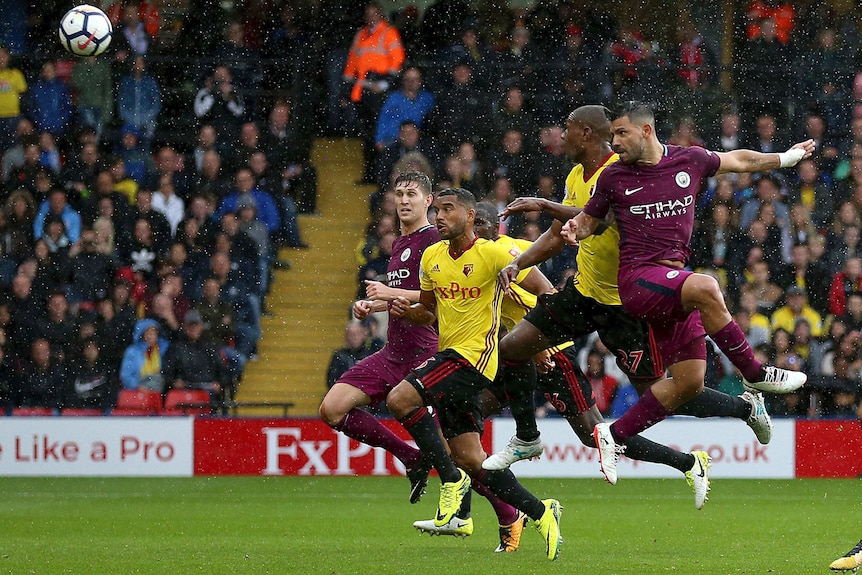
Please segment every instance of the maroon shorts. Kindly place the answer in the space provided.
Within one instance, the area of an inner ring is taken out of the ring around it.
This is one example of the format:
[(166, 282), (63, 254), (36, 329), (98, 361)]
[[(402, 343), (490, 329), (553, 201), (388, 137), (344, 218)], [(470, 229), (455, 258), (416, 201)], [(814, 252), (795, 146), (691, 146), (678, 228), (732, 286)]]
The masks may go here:
[(687, 359), (706, 359), (705, 333), (699, 311), (687, 312), (683, 309), (681, 294), (683, 283), (693, 272), (673, 268), (654, 263), (647, 263), (619, 269), (619, 292), (624, 307), (628, 313), (649, 323), (653, 330), (655, 338), (665, 365), (669, 366)]
[(359, 389), (370, 397), (372, 405), (376, 405), (383, 401), (391, 390), (407, 376), (414, 367), (433, 356), (436, 350), (432, 348), (422, 355), (405, 360), (393, 356), (386, 347), (363, 359), (350, 368), (338, 379), (338, 383), (345, 383)]

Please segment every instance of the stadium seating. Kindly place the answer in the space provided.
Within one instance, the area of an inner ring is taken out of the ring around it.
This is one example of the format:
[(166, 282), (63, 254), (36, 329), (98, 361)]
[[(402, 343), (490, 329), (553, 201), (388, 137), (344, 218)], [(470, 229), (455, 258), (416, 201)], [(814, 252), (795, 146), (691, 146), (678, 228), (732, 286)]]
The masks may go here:
[(160, 413), (162, 409), (162, 398), (161, 393), (157, 391), (139, 390), (124, 390), (119, 391), (116, 408), (113, 410), (112, 415), (155, 415)]
[(164, 415), (212, 415), (212, 410), (209, 393), (204, 390), (169, 390), (166, 395), (164, 408), (161, 413)]
[(16, 407), (11, 410), (11, 415), (16, 416), (53, 416), (58, 414), (56, 409), (45, 407)]
[(99, 409), (91, 408), (62, 408), (60, 411), (60, 415), (65, 416), (91, 416), (95, 417), (104, 415), (104, 411)]

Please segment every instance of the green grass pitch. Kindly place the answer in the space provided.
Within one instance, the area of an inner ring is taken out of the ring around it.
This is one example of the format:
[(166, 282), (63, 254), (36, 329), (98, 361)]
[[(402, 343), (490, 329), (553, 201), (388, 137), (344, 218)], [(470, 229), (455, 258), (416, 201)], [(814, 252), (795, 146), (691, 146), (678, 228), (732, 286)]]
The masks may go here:
[(858, 480), (714, 480), (709, 502), (701, 512), (694, 509), (693, 498), (683, 479), (636, 480), (623, 478), (613, 487), (598, 479), (525, 479), (524, 484), (539, 496), (559, 498), (565, 507), (562, 518), (563, 545), (560, 558), (554, 564), (544, 559), (542, 538), (528, 525), (517, 554), (493, 554), (497, 541), (496, 521), (488, 503), (474, 493), (473, 514), (477, 530), (467, 539), (421, 535), (411, 527), (414, 520), (431, 518), (435, 510), (438, 480), (432, 477), (429, 492), (417, 506), (407, 503), (408, 484), (402, 477), (199, 477), (182, 479), (150, 478), (0, 478), (0, 574), (57, 574), (376, 574), (522, 575), (535, 573), (596, 574), (788, 574), (829, 573), (828, 564), (862, 537), (862, 486)]

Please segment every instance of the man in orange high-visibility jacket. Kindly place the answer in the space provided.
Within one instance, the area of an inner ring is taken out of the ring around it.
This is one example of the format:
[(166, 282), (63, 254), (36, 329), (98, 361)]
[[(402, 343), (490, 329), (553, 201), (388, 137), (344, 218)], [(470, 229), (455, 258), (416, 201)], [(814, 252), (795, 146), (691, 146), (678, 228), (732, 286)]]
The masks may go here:
[(366, 5), (365, 12), (365, 26), (356, 33), (351, 46), (344, 72), (346, 82), (354, 82), (349, 98), (354, 102), (358, 102), (362, 99), (364, 89), (378, 94), (387, 91), (394, 79), (399, 73), (405, 60), (405, 54), (399, 33), (395, 27), (389, 25), (385, 20), (380, 6), (373, 2)]
[(354, 127), (365, 143), (365, 173), (364, 180), (373, 180), (372, 172), (375, 162), (373, 142), (374, 131), (379, 113), (388, 91), (395, 83), (405, 60), (405, 53), (398, 30), (386, 22), (382, 9), (376, 2), (369, 2), (365, 7), (365, 24), (356, 34), (351, 45), (343, 74), (345, 81), (350, 86), (350, 103), (354, 109), (353, 121)]

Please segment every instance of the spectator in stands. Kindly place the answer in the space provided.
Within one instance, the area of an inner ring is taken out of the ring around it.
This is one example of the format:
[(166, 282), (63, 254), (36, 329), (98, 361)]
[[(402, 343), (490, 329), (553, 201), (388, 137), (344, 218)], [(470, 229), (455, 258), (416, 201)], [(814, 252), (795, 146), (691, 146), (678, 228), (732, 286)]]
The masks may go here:
[(112, 48), (115, 52), (115, 57), (118, 62), (123, 63), (129, 59), (139, 56), (146, 56), (149, 49), (149, 37), (140, 16), (140, 6), (136, 3), (132, 2), (123, 7), (121, 19), (114, 27), (112, 38)]
[(219, 202), (230, 193), (231, 185), (230, 179), (226, 177), (222, 168), (222, 157), (216, 150), (208, 150), (203, 155), (201, 170), (197, 174), (193, 186), (194, 194), (198, 196), (205, 195), (210, 195)]
[(12, 170), (24, 164), (24, 151), (25, 145), (32, 141), (35, 136), (33, 123), (27, 118), (23, 116), (19, 118), (15, 134), (15, 144), (4, 152), (0, 152), (2, 159), (0, 162), (0, 181), (5, 182)]
[(811, 328), (810, 332), (813, 337), (820, 337), (822, 333), (823, 323), (821, 316), (807, 304), (806, 291), (798, 286), (790, 286), (785, 292), (785, 305), (775, 310), (771, 317), (771, 326), (774, 331), (780, 328), (790, 333), (794, 333), (796, 321), (804, 318), (809, 324)]
[(375, 2), (367, 2), (364, 11), (364, 26), (357, 31), (350, 48), (343, 73), (344, 82), (349, 93), (349, 123), (356, 134), (362, 139), (364, 144), (365, 180), (373, 183), (374, 155), (374, 133), (381, 108), (390, 89), (395, 83), (405, 61), (405, 53), (398, 30), (386, 22), (382, 8)]
[[(170, 223), (164, 212), (155, 210), (153, 206), (153, 192), (145, 188), (141, 188), (137, 194), (134, 208), (132, 208), (129, 220), (132, 222), (143, 219), (149, 222), (153, 235), (156, 246), (156, 252), (161, 253), (166, 249), (170, 242), (173, 235)], [(130, 227), (125, 233), (133, 231)]]
[(5, 254), (19, 263), (31, 253), (34, 237), (33, 225), (36, 213), (35, 202), (32, 195), (25, 189), (20, 189), (12, 192), (6, 199), (3, 210), (6, 222), (2, 234), (2, 242)]
[(791, 251), (791, 261), (784, 269), (778, 283), (785, 289), (793, 284), (808, 290), (809, 295), (809, 303), (822, 316), (828, 315), (829, 291), (832, 280), (832, 276), (824, 262), (819, 260), (811, 261), (809, 246), (800, 243), (794, 245)]
[(172, 239), (175, 235), (178, 227), (185, 215), (185, 204), (183, 200), (177, 196), (174, 182), (172, 177), (166, 174), (162, 174), (159, 179), (159, 186), (152, 196), (152, 210), (165, 216), (170, 226), (170, 238)]
[(57, 290), (48, 294), (44, 313), (35, 319), (35, 335), (37, 339), (44, 339), (50, 343), (52, 355), (62, 361), (70, 359), (70, 352), (77, 336), (77, 320), (70, 310), (68, 301), (64, 292)]
[(514, 130), (521, 133), (527, 147), (536, 146), (535, 138), (539, 130), (538, 124), (530, 111), (526, 108), (525, 96), (521, 88), (517, 85), (512, 85), (507, 88), (504, 96), (498, 104), (493, 117), (494, 137), (500, 139), (508, 130)]
[(487, 137), (489, 132), (487, 119), (491, 110), (490, 102), (486, 94), (479, 90), (473, 82), (471, 65), (465, 61), (457, 61), (452, 66), (451, 77), (436, 99), (435, 107), (429, 120), (430, 134), (438, 138), (438, 144), (444, 149), (454, 149), (463, 142), (470, 142), (479, 149), (484, 151), (487, 145)]
[(6, 333), (9, 342), (10, 354), (16, 359), (27, 357), (30, 352), (29, 346), (35, 338), (35, 323), (34, 319), (44, 314), (44, 302), (34, 297), (32, 292), (33, 278), (24, 273), (19, 267), (19, 273), (13, 278), (11, 286), (12, 292), (9, 302), (9, 309), (11, 316), (11, 329), (7, 328)]
[(191, 195), (192, 174), (186, 169), (184, 159), (176, 150), (172, 145), (164, 145), (157, 152), (155, 156), (155, 161), (156, 171), (149, 185), (150, 189), (155, 189), (158, 187), (159, 177), (166, 174), (170, 175), (174, 181), (176, 194), (184, 200)]
[(779, 132), (777, 124), (774, 115), (767, 113), (759, 115), (755, 121), (755, 131), (746, 147), (758, 151), (765, 153), (772, 153), (785, 148), (784, 139)]
[(147, 219), (139, 218), (134, 221), (133, 233), (129, 241), (125, 241), (118, 248), (118, 254), (121, 265), (130, 267), (133, 273), (137, 276), (136, 281), (147, 281), (152, 277), (155, 271), (155, 264), (160, 248), (154, 237), (150, 223)]
[(263, 89), (274, 89), (283, 94), (302, 94), (310, 80), (307, 73), (314, 58), (315, 46), (309, 35), (311, 31), (302, 27), (297, 14), (297, 8), (287, 3), (281, 10), (279, 24), (265, 40), (261, 48), (265, 64), (265, 72), (263, 76)]
[[(123, 161), (126, 168), (126, 172), (137, 184), (141, 185), (152, 180), (156, 171), (152, 156), (149, 149), (144, 150), (141, 141), (141, 135), (138, 129), (130, 125), (124, 125), (121, 130), (119, 147), (116, 153)], [(131, 197), (129, 201), (135, 201)]]
[(170, 347), (170, 343), (166, 338), (162, 337), (159, 323), (152, 319), (141, 319), (135, 323), (133, 334), (133, 343), (127, 347), (124, 353), (120, 370), (120, 378), (123, 389), (165, 391), (165, 387), (162, 369), (165, 354)]
[(39, 78), (32, 87), (28, 96), (30, 104), (29, 111), (38, 132), (46, 131), (56, 136), (62, 136), (70, 126), (72, 118), (72, 97), (67, 85), (57, 77), (55, 61), (47, 61), (42, 64)]
[(395, 142), (398, 137), (401, 124), (406, 120), (412, 121), (417, 128), (421, 129), (424, 121), (434, 106), (434, 97), (432, 93), (422, 87), (422, 73), (417, 66), (408, 66), (402, 72), (400, 89), (391, 93), (386, 99), (380, 112), (376, 127), (375, 140), (375, 147), (378, 153), (382, 152), (386, 147)]
[(831, 174), (835, 168), (840, 154), (838, 141), (831, 133), (825, 119), (821, 113), (817, 111), (811, 110), (805, 115), (802, 139), (810, 139), (814, 140), (815, 146), (815, 151), (810, 159), (826, 174)]
[(214, 69), (212, 74), (205, 79), (204, 86), (197, 92), (194, 102), (194, 113), (201, 122), (211, 124), (226, 142), (232, 142), (237, 138), (241, 124), (246, 115), (246, 109), (245, 98), (241, 89), (234, 85), (233, 79), (230, 69), (225, 65), (217, 65)]
[[(111, 218), (118, 227), (127, 228), (131, 219), (131, 207), (127, 196), (121, 192), (116, 190), (113, 177), (110, 170), (106, 169), (97, 174), (95, 185), (86, 199), (81, 203), (81, 218), (86, 225), (92, 225), (96, 218), (103, 214), (104, 206), (99, 205), (103, 202), (108, 202), (112, 208), (111, 213)], [(78, 240), (74, 237), (73, 241)]]
[(140, 145), (144, 151), (149, 151), (157, 126), (159, 114), (162, 106), (161, 91), (157, 81), (147, 73), (145, 56), (139, 54), (133, 58), (129, 74), (125, 75), (120, 81), (117, 97), (117, 111), (122, 124), (134, 127), (140, 133)]
[(216, 346), (210, 341), (203, 338), (204, 328), (202, 317), (198, 311), (192, 310), (185, 315), (182, 326), (182, 334), (169, 348), (164, 358), (163, 373), (167, 389), (205, 389), (216, 400), (223, 398), (224, 391), (228, 389), (230, 383), (229, 374)]
[(120, 156), (109, 156), (106, 162), (112, 177), (113, 183), (113, 189), (123, 194), (130, 205), (134, 205), (139, 187), (138, 183), (132, 178), (127, 175), (126, 171), (125, 160)]
[(610, 375), (605, 373), (604, 366), (604, 358), (602, 353), (594, 349), (587, 354), (587, 370), (585, 374), (589, 380), (593, 393), (596, 402), (596, 406), (603, 415), (609, 416), (611, 411), (611, 404), (616, 393), (619, 383), (617, 379)]
[(20, 386), (15, 394), (17, 406), (58, 408), (62, 397), (61, 392), (68, 375), (66, 366), (62, 360), (52, 356), (50, 343), (44, 339), (36, 339), (30, 347), (29, 359), (21, 371)]
[(519, 86), (529, 94), (534, 95), (542, 86), (544, 80), (541, 65), (544, 56), (540, 48), (532, 42), (530, 30), (522, 25), (516, 25), (510, 35), (507, 49), (501, 52), (499, 58), (500, 67), (502, 74), (502, 83), (503, 87)]
[[(110, 364), (116, 366), (120, 365), (125, 348), (131, 343), (134, 325), (136, 320), (135, 310), (129, 301), (130, 285), (123, 282), (115, 282), (108, 297), (98, 301), (95, 307), (98, 315), (96, 319), (97, 333), (100, 350), (100, 357)], [(122, 295), (117, 296), (113, 295), (122, 289)], [(120, 303), (117, 298), (124, 298), (124, 302)]]
[(382, 150), (377, 160), (376, 181), (380, 188), (386, 188), (390, 181), (394, 166), (406, 155), (412, 152), (417, 152), (423, 155), (434, 169), (439, 163), (439, 156), (437, 147), (431, 138), (421, 133), (416, 124), (411, 120), (404, 120), (399, 128), (397, 140)]
[(496, 93), (499, 88), (501, 73), (498, 55), (493, 49), (480, 40), (477, 20), (469, 19), (464, 22), (459, 40), (448, 47), (444, 48), (446, 56), (440, 60), (440, 66), (446, 69), (458, 62), (468, 62), (473, 72), (475, 82), (478, 88), (487, 93)]
[(784, 292), (777, 284), (772, 281), (769, 265), (766, 261), (754, 261), (750, 266), (750, 270), (751, 280), (741, 286), (740, 293), (743, 295), (749, 292), (753, 294), (757, 300), (758, 310), (766, 315), (770, 315), (776, 310)]
[(545, 125), (539, 131), (538, 171), (539, 177), (549, 176), (553, 179), (554, 189), (552, 197), (562, 199), (560, 190), (564, 189), (565, 180), (571, 169), (571, 164), (564, 151), (563, 144), (563, 128), (557, 125)]
[(0, 45), (0, 81), (5, 87), (0, 94), (0, 155), (16, 144), (16, 132), (21, 114), (21, 103), (22, 97), (28, 90), (27, 82), (21, 70), (10, 66), (11, 56), (10, 49), (5, 45)]
[(257, 292), (262, 302), (268, 292), (270, 272), (274, 259), (274, 255), (267, 230), (265, 225), (257, 219), (257, 208), (254, 198), (250, 196), (245, 196), (238, 201), (235, 214), (239, 230), (252, 240), (255, 248), (255, 260), (258, 267), (258, 273)]
[(24, 147), (24, 160), (21, 165), (11, 169), (7, 179), (4, 183), (5, 193), (22, 187), (27, 189), (32, 193), (36, 194), (36, 178), (39, 173), (44, 171), (44, 167), (40, 164), (40, 149), (38, 143), (38, 139), (28, 139)]
[(33, 231), (34, 239), (39, 239), (43, 236), (47, 220), (52, 217), (61, 219), (65, 227), (65, 233), (70, 242), (76, 242), (80, 238), (81, 230), (81, 216), (69, 205), (66, 193), (61, 189), (53, 189), (46, 200), (42, 202), (36, 215), (33, 222)]
[(267, 156), (262, 152), (255, 152), (249, 159), (248, 167), (250, 168), (255, 179), (255, 187), (270, 194), (279, 208), (280, 228), (272, 237), (273, 246), (286, 245), (290, 247), (304, 248), (308, 247), (300, 238), (299, 227), (297, 219), (297, 206), (291, 193), (292, 181), (283, 177), (285, 175), (290, 175), (292, 169), (298, 169), (301, 173), (302, 167), (298, 165), (285, 169), (285, 173), (280, 179), (278, 174), (270, 171)]
[(247, 167), (242, 167), (235, 174), (235, 186), (232, 192), (224, 198), (218, 211), (219, 216), (229, 212), (235, 212), (240, 198), (244, 196), (249, 196), (253, 198), (257, 207), (257, 218), (265, 224), (268, 232), (272, 234), (278, 231), (281, 224), (278, 207), (271, 195), (256, 187), (253, 172)]
[(70, 83), (76, 95), (75, 100), (79, 125), (94, 129), (97, 140), (101, 138), (104, 127), (111, 122), (114, 110), (113, 81), (110, 60), (91, 56), (77, 59), (72, 69)]
[(218, 251), (210, 257), (209, 276), (218, 282), (222, 298), (227, 302), (233, 305), (236, 315), (236, 351), (250, 360), (256, 355), (257, 344), (261, 334), (260, 321), (261, 313), (260, 302), (258, 298), (254, 296), (254, 286), (243, 277), (238, 269), (232, 269), (231, 261), (227, 253)]
[(236, 314), (232, 306), (221, 299), (219, 283), (213, 278), (208, 278), (203, 281), (200, 298), (194, 309), (200, 313), (205, 327), (205, 335), (219, 347), (220, 352), (226, 357), (231, 374), (236, 380), (240, 378), (246, 362), (248, 358), (238, 353), (235, 348), (236, 330)]
[(738, 59), (740, 63), (739, 92), (741, 99), (741, 108), (745, 110), (759, 110), (775, 117), (778, 125), (784, 128), (788, 119), (788, 100), (776, 100), (775, 95), (793, 84), (793, 56), (792, 49), (778, 39), (775, 21), (767, 17), (761, 23), (761, 32), (759, 36), (748, 41), (742, 50), (742, 57)]
[(195, 171), (199, 175), (203, 168), (204, 155), (208, 152), (213, 151), (220, 154), (220, 149), (217, 132), (213, 126), (209, 124), (202, 124), (198, 130), (197, 143), (191, 154), (193, 158)]
[(97, 300), (108, 297), (111, 284), (117, 268), (117, 261), (114, 257), (97, 252), (97, 233), (91, 229), (84, 229), (79, 240), (70, 248), (69, 291), (73, 302), (91, 309)]
[(848, 296), (852, 293), (862, 292), (862, 260), (858, 257), (851, 257), (846, 260), (842, 271), (836, 274), (833, 279), (828, 293), (829, 307), (829, 313), (838, 317), (843, 316), (847, 311), (847, 302)]
[(524, 135), (518, 130), (510, 129), (503, 134), (499, 147), (492, 149), (485, 163), (488, 174), (488, 179), (493, 181), (502, 178), (508, 179), (511, 183), (516, 197), (530, 193), (536, 186), (537, 175), (535, 171), (535, 163), (534, 159), (527, 150), (524, 141)]
[(344, 346), (333, 353), (328, 366), (326, 380), (327, 388), (331, 388), (345, 372), (359, 361), (371, 354), (367, 345), (368, 331), (364, 324), (357, 320), (351, 320), (346, 327), (344, 333)]
[(65, 380), (62, 392), (62, 407), (105, 410), (115, 405), (120, 385), (119, 381), (118, 364), (106, 360), (100, 356), (100, 344), (96, 338), (88, 338), (82, 342), (82, 350), (81, 355), (70, 362), (70, 377)]
[(222, 40), (214, 49), (212, 55), (212, 60), (227, 65), (239, 89), (249, 96), (248, 101), (249, 109), (256, 109), (256, 96), (259, 92), (262, 74), (260, 55), (258, 51), (246, 43), (246, 30), (242, 21), (233, 20), (223, 29)]
[(801, 161), (796, 167), (796, 177), (789, 187), (787, 195), (787, 202), (792, 205), (798, 204), (810, 210), (812, 223), (818, 228), (822, 229), (827, 227), (834, 214), (835, 208), (835, 201), (832, 191), (822, 175), (815, 162), (809, 158)]
[(746, 325), (743, 329), (746, 335), (746, 339), (753, 348), (769, 342), (771, 338), (770, 318), (759, 311), (759, 303), (756, 296), (753, 292), (745, 292), (740, 297), (739, 310), (736, 315), (744, 316)]
[(775, 209), (775, 218), (785, 225), (789, 222), (789, 207), (781, 200), (781, 191), (782, 181), (776, 176), (769, 173), (765, 173), (756, 181), (756, 197), (751, 199), (742, 206), (740, 213), (740, 228), (747, 229), (756, 217), (759, 211), (764, 204), (771, 204)]

